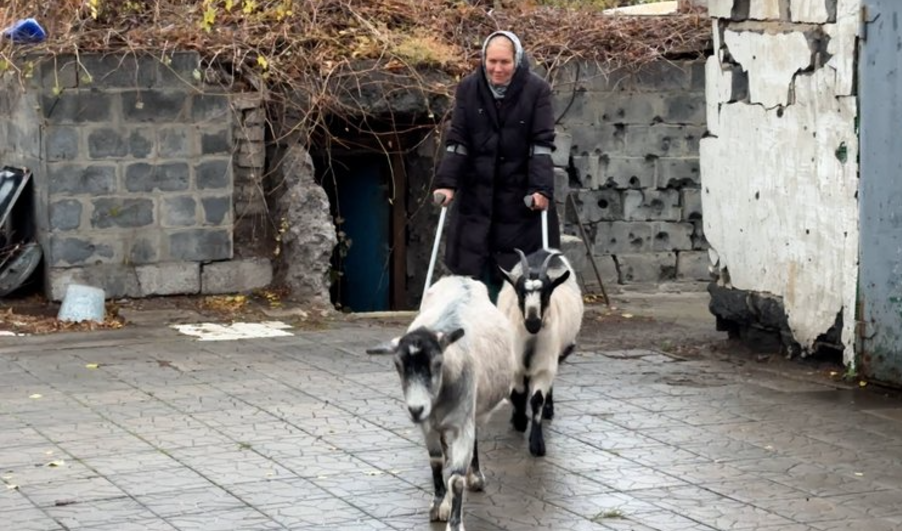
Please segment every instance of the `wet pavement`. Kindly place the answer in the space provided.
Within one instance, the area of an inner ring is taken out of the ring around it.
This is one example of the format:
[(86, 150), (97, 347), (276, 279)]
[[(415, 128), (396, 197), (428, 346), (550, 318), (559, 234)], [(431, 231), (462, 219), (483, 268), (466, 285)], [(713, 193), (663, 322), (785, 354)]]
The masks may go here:
[[(419, 432), (405, 416), (398, 379), (390, 358), (366, 356), (364, 349), (400, 331), (349, 324), (323, 331), (295, 331), (288, 337), (218, 342), (197, 340), (166, 329), (131, 338), (128, 333), (0, 339), (0, 501), (0, 528), (7, 530), (212, 531), (227, 530), (441, 530), (444, 526), (427, 522), (432, 483), (428, 457)], [(825, 381), (783, 376), (713, 359), (680, 360), (652, 350), (588, 351), (568, 359), (555, 385), (556, 418), (546, 425), (548, 456), (531, 458), (524, 436), (509, 428), (507, 405), (480, 434), (481, 462), (487, 477), (486, 492), (468, 494), (463, 511), (467, 531), (528, 530), (666, 530), (877, 531), (902, 529), (902, 401), (865, 389), (837, 389)]]

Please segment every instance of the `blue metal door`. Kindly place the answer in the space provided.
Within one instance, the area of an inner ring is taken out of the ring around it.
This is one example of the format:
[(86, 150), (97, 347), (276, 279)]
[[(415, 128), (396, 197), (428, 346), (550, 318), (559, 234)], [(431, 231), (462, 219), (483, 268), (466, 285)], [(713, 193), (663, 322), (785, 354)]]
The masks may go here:
[(333, 262), (341, 274), (335, 287), (335, 298), (344, 308), (359, 312), (388, 310), (390, 305), (389, 295), (390, 279), (389, 259), (390, 255), (390, 222), (391, 210), (387, 195), (387, 187), (382, 161), (377, 157), (354, 156), (331, 162), (334, 176), (333, 183), (323, 182), (331, 198), (334, 212), (340, 221), (336, 230), (343, 232), (344, 243), (339, 243), (340, 255)]
[(902, 383), (902, 136), (899, 132), (902, 125), (902, 8), (900, 0), (862, 0), (863, 18), (859, 62), (860, 143), (860, 227), (859, 332), (861, 336), (858, 355), (862, 372), (869, 377), (886, 382)]

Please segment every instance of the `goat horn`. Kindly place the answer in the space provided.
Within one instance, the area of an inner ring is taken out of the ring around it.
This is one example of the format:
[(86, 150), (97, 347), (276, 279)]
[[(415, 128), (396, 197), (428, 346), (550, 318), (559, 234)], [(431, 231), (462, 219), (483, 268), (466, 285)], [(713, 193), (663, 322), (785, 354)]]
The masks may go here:
[(554, 257), (563, 254), (559, 251), (555, 250), (549, 252), (549, 254), (543, 262), (540, 269), (540, 278), (547, 278), (547, 270), (551, 261)]
[(529, 266), (527, 258), (525, 254), (519, 249), (515, 247), (514, 251), (519, 255), (521, 268), (522, 270), (520, 274), (526, 278), (529, 278)]

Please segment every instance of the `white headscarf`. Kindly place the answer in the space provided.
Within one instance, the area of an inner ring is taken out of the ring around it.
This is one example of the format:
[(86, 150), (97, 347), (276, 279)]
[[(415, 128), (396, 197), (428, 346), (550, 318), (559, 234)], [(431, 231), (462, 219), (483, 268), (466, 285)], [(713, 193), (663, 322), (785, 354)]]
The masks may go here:
[(485, 76), (490, 89), (495, 99), (502, 99), (510, 82), (503, 85), (493, 85), (490, 80), (488, 73), (485, 69), (486, 50), (489, 43), (495, 36), (504, 36), (513, 43), (515, 53), (514, 56), (514, 72), (518, 69), (523, 56), (523, 48), (519, 39), (514, 33), (507, 31), (496, 31), (489, 35), (484, 42), (482, 48), (481, 57)]

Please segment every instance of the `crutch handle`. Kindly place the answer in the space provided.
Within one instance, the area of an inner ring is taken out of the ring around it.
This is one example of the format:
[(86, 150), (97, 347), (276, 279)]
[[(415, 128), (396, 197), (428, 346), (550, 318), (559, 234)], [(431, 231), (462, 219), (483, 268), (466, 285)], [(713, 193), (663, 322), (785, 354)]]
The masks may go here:
[[(547, 214), (548, 215), (547, 209), (541, 210), (541, 227), (542, 245), (545, 250), (549, 249), (548, 230)], [(528, 208), (532, 209), (535, 202), (533, 195), (528, 195), (523, 198), (524, 203)]]
[(446, 199), (446, 195), (440, 192), (437, 192), (433, 194), (433, 203), (438, 206), (442, 206), (444, 203)]

